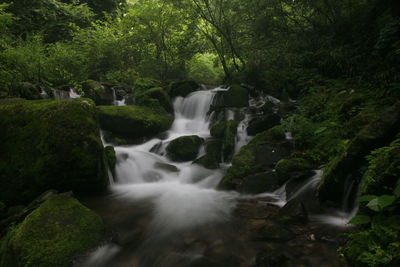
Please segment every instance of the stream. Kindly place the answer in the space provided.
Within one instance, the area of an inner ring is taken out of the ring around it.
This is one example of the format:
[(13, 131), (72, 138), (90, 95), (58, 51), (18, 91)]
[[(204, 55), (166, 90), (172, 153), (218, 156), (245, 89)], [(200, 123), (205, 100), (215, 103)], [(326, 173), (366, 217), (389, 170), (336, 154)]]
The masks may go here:
[[(83, 203), (97, 212), (112, 229), (112, 238), (94, 251), (82, 262), (74, 266), (93, 267), (123, 267), (127, 266), (140, 267), (253, 266), (259, 245), (255, 245), (251, 236), (252, 227), (257, 227), (258, 219), (254, 217), (276, 212), (288, 201), (301, 195), (314, 188), (321, 179), (322, 171), (317, 171), (315, 176), (306, 181), (286, 200), (285, 185), (276, 191), (259, 195), (242, 195), (236, 192), (220, 191), (216, 189), (230, 163), (224, 163), (219, 170), (210, 170), (191, 162), (173, 162), (166, 155), (166, 146), (177, 137), (195, 135), (205, 139), (211, 138), (209, 128), (216, 115), (209, 110), (217, 93), (226, 89), (218, 87), (210, 90), (203, 90), (192, 93), (185, 98), (177, 97), (173, 103), (175, 120), (168, 131), (139, 145), (123, 146), (116, 146), (117, 164), (111, 182), (109, 193), (103, 196), (93, 197), (82, 199)], [(239, 121), (238, 131), (235, 150), (248, 143), (252, 138), (246, 134), (246, 128), (251, 116), (248, 108), (225, 110), (225, 119), (234, 119)], [(330, 224), (347, 225), (349, 213), (337, 215), (315, 215), (312, 219), (322, 224)], [(240, 206), (246, 205), (251, 202), (252, 208), (263, 210), (246, 220), (249, 210), (241, 211)], [(268, 97), (250, 99), (250, 107), (258, 107), (267, 101)], [(201, 147), (198, 157), (204, 155), (205, 150)]]

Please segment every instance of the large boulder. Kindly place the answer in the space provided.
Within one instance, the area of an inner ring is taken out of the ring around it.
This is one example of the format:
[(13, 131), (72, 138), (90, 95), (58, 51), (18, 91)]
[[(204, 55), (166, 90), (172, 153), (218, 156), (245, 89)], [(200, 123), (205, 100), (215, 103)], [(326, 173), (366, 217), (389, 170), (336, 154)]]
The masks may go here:
[(92, 80), (88, 80), (83, 82), (82, 81), (81, 85), (83, 92), (83, 97), (89, 98), (93, 100), (96, 104), (97, 105), (113, 105), (115, 92), (113, 91), (111, 87), (107, 86), (104, 86), (99, 82)]
[(67, 194), (61, 194), (52, 197), (46, 201), (38, 208), (28, 215), (22, 223), (11, 229), (1, 241), (0, 256), (0, 267), (24, 266), (28, 267), (40, 266), (44, 267), (63, 266), (72, 266), (72, 260), (75, 255), (83, 253), (99, 244), (104, 236), (104, 226), (100, 217), (78, 202), (78, 201)]
[(286, 181), (290, 179), (291, 178), (301, 178), (305, 177), (306, 178), (311, 176), (315, 173), (312, 171), (313, 167), (306, 159), (302, 158), (298, 158), (294, 157), (295, 158), (284, 159), (280, 159), (282, 160), (278, 161), (275, 167), (276, 172), (282, 181)]
[(216, 111), (218, 115), (227, 108), (239, 108), (246, 107), (250, 104), (248, 103), (249, 99), (249, 95), (247, 89), (238, 85), (233, 85), (226, 91), (222, 90), (217, 92), (212, 104), (212, 105), (209, 110)]
[(170, 126), (173, 120), (171, 116), (165, 113), (165, 111), (157, 109), (153, 109), (142, 106), (98, 106), (100, 125), (102, 129), (109, 131), (115, 134), (135, 138), (150, 137), (168, 129)]
[(146, 106), (159, 105), (164, 108), (167, 112), (172, 112), (173, 110), (171, 103), (170, 97), (162, 87), (156, 87), (147, 90), (136, 96), (136, 104)]
[(107, 172), (104, 154), (104, 149), (100, 138), (96, 107), (90, 99), (75, 99), (73, 100), (46, 100), (9, 102), (0, 106), (0, 184), (0, 200), (8, 205), (23, 204), (28, 202), (46, 190), (51, 188), (61, 191), (72, 190), (77, 193), (99, 192), (105, 189), (108, 183)]
[(247, 130), (248, 135), (256, 135), (256, 134), (267, 130), (275, 126), (280, 124), (280, 116), (274, 113), (270, 114), (268, 114), (264, 116), (255, 118), (250, 121), (248, 126), (246, 130)]
[(219, 168), (219, 163), (223, 162), (222, 161), (222, 155), (223, 143), (221, 140), (215, 139), (210, 139), (205, 142), (204, 147), (205, 145), (206, 154), (200, 158), (195, 160), (193, 163), (201, 165), (206, 168), (211, 169), (215, 169)]
[(250, 175), (244, 178), (242, 183), (237, 187), (237, 191), (242, 193), (249, 194), (258, 194), (266, 192), (272, 192), (278, 189), (283, 184), (280, 179), (276, 172), (270, 171), (266, 172), (260, 173)]
[(183, 136), (175, 139), (170, 142), (166, 149), (168, 157), (175, 161), (189, 161), (193, 160), (197, 157), (199, 150), (200, 147), (203, 143), (204, 141), (205, 140), (197, 136), (193, 135), (194, 136)]
[(198, 90), (200, 88), (199, 84), (194, 81), (189, 81), (172, 82), (169, 86), (168, 88), (168, 92), (171, 97), (176, 97), (178, 96), (185, 97), (189, 94), (193, 92)]
[(389, 108), (370, 123), (360, 130), (360, 131), (351, 141), (342, 154), (332, 160), (325, 169), (323, 178), (318, 188), (319, 199), (324, 202), (330, 202), (335, 205), (340, 205), (346, 190), (348, 189), (346, 185), (354, 182), (357, 184), (361, 178), (363, 170), (363, 166), (367, 165), (365, 157), (373, 150), (388, 144), (393, 140), (400, 129), (400, 103), (398, 103)]
[(226, 161), (230, 159), (234, 151), (235, 146), (236, 142), (236, 138), (237, 132), (238, 122), (233, 120), (228, 120), (230, 121), (226, 121), (218, 123), (212, 126), (210, 130), (210, 134), (214, 137), (222, 140), (223, 144), (222, 155), (223, 153), (223, 159)]
[(247, 145), (242, 147), (234, 156), (232, 162), (232, 166), (227, 171), (220, 184), (220, 187), (224, 189), (234, 189), (243, 182), (243, 179), (249, 175), (269, 171), (273, 169), (278, 161), (290, 155), (292, 148), (292, 144), (285, 140), (285, 135), (283, 131), (280, 127), (275, 127), (268, 130), (257, 135)]

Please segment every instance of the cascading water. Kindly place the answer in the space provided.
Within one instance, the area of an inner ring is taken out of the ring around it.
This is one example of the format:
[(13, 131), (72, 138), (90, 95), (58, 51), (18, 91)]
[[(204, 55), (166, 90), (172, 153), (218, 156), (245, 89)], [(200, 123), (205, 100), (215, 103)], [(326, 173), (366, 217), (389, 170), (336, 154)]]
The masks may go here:
[[(163, 139), (155, 138), (139, 145), (114, 147), (118, 158), (113, 181), (110, 189), (112, 193), (111, 199), (121, 206), (117, 209), (112, 208), (108, 216), (117, 221), (117, 225), (124, 229), (118, 245), (112, 242), (105, 244), (97, 249), (86, 261), (78, 266), (91, 267), (111, 267), (116, 266), (155, 267), (192, 266), (197, 260), (206, 258), (213, 248), (218, 254), (221, 249), (228, 257), (220, 261), (228, 266), (232, 253), (238, 255), (247, 249), (246, 245), (236, 241), (237, 235), (231, 224), (231, 214), (238, 201), (266, 197), (273, 200), (269, 203), (282, 207), (289, 201), (305, 194), (314, 188), (321, 178), (323, 171), (316, 171), (316, 174), (297, 186), (290, 196), (286, 193), (286, 184), (274, 192), (251, 196), (215, 190), (226, 170), (210, 170), (190, 162), (173, 162), (166, 156), (165, 148), (173, 139), (183, 136), (196, 135), (205, 139), (210, 138), (210, 123), (214, 114), (209, 114), (209, 110), (218, 91), (227, 91), (223, 87), (210, 90), (196, 91), (185, 98), (177, 97), (174, 101), (175, 119), (170, 129), (163, 135)], [(251, 137), (247, 135), (246, 129), (254, 114), (248, 109), (226, 109), (224, 119), (236, 119), (239, 111), (242, 118), (239, 123), (235, 151), (250, 141)], [(279, 100), (264, 96), (257, 99), (250, 99), (250, 107), (259, 108), (267, 101), (278, 102)], [(125, 218), (122, 227), (117, 214)], [(228, 246), (230, 251), (226, 252), (222, 250), (222, 246)], [(142, 234), (137, 235), (136, 230)], [(208, 266), (204, 264), (195, 266)]]

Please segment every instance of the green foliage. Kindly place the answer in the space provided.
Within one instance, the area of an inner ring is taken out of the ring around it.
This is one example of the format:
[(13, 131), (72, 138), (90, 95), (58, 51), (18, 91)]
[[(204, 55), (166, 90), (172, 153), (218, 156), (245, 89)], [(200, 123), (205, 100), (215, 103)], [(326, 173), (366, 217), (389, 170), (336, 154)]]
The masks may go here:
[(188, 62), (188, 78), (194, 80), (199, 83), (218, 85), (223, 79), (224, 72), (219, 63), (218, 58), (216, 55), (208, 53), (201, 54), (197, 54), (192, 57)]

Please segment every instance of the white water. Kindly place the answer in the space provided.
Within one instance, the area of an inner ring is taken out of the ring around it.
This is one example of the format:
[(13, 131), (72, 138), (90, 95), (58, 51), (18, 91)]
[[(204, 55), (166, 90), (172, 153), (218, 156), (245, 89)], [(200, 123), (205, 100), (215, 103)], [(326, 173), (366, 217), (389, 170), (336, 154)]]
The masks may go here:
[[(197, 135), (203, 138), (210, 137), (209, 130), (210, 123), (208, 113), (215, 91), (197, 91), (185, 98), (179, 97), (174, 100), (175, 119), (164, 140), (154, 138), (140, 145), (125, 147), (115, 147), (118, 160), (115, 172), (115, 183), (111, 188), (116, 197), (132, 201), (147, 199), (151, 201), (154, 206), (153, 220), (151, 223), (152, 231), (157, 230), (158, 234), (169, 233), (191, 227), (195, 227), (200, 224), (227, 220), (231, 211), (234, 207), (234, 194), (216, 191), (215, 189), (223, 175), (223, 171), (208, 170), (198, 165), (194, 165), (190, 162), (177, 163), (170, 160), (164, 155), (164, 149), (169, 142), (177, 137), (189, 135)], [(161, 155), (149, 152), (157, 144), (162, 144), (158, 151)]]

